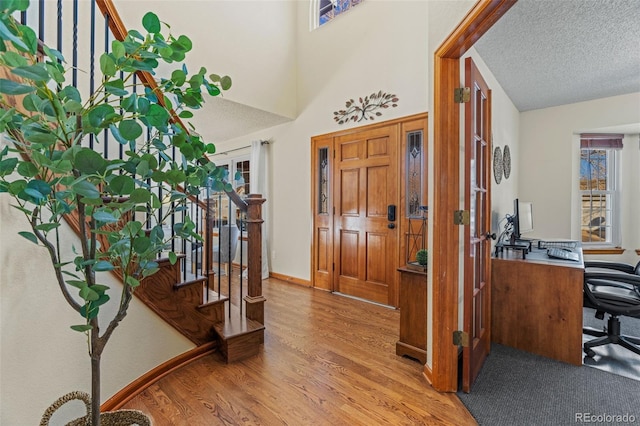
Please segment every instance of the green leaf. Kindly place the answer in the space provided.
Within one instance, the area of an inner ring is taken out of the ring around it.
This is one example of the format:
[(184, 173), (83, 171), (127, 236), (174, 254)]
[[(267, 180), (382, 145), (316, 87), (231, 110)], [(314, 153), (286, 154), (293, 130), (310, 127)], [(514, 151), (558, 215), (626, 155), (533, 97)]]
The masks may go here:
[(171, 80), (174, 84), (178, 86), (182, 86), (185, 83), (186, 79), (186, 73), (182, 70), (174, 70), (171, 75)]
[(124, 83), (122, 79), (115, 79), (117, 80), (112, 80), (105, 83), (105, 90), (109, 93), (116, 96), (125, 96), (129, 93), (124, 89)]
[(5, 176), (13, 172), (19, 160), (16, 158), (6, 158), (8, 159), (1, 160), (0, 163), (0, 176)]
[(107, 161), (99, 154), (95, 151), (89, 148), (83, 148), (76, 154), (74, 163), (77, 170), (83, 174), (100, 174), (104, 173), (107, 163)]
[(112, 56), (107, 53), (103, 53), (100, 58), (100, 68), (103, 74), (110, 77), (114, 76), (116, 73), (116, 64)]
[(125, 140), (131, 141), (135, 140), (143, 134), (143, 130), (139, 123), (134, 120), (124, 120), (119, 123), (118, 129), (122, 138), (127, 139)]
[(130, 194), (135, 188), (135, 184), (134, 180), (130, 176), (124, 175), (118, 175), (112, 179), (109, 185), (113, 193), (120, 195), (126, 195)]
[(151, 240), (147, 237), (140, 237), (142, 238), (137, 238), (135, 239), (133, 244), (133, 248), (136, 253), (143, 253), (147, 251), (151, 246)]
[(166, 126), (169, 120), (169, 114), (166, 109), (161, 106), (157, 104), (153, 104), (149, 106), (149, 111), (146, 116), (149, 122), (149, 124), (155, 127), (162, 127)]
[(157, 33), (161, 31), (160, 21), (156, 14), (149, 12), (144, 15), (142, 22), (144, 28), (150, 33)]
[(134, 288), (139, 286), (140, 284), (140, 282), (138, 280), (131, 276), (127, 276), (125, 283)]
[(25, 231), (20, 231), (22, 232), (18, 232), (19, 235), (32, 242), (35, 244), (38, 244), (38, 240), (36, 236), (33, 233)]
[(96, 221), (106, 223), (114, 223), (118, 222), (118, 218), (117, 218), (111, 213), (103, 210), (99, 210), (95, 212), (94, 211), (93, 217)]
[(82, 332), (86, 332), (91, 330), (92, 328), (92, 326), (88, 324), (83, 324), (81, 325), (74, 325), (70, 326), (71, 329), (75, 331)]
[(91, 301), (96, 300), (99, 298), (99, 294), (92, 289), (91, 287), (87, 286), (81, 288), (79, 294), (81, 298), (87, 301)]
[(187, 110), (182, 110), (184, 111), (180, 112), (179, 117), (185, 119), (191, 118), (193, 117), (193, 113), (192, 112)]
[(131, 192), (130, 198), (130, 202), (137, 204), (147, 203), (150, 199), (151, 198), (149, 190), (142, 188), (137, 188)]
[(115, 266), (111, 264), (111, 263), (107, 261), (102, 260), (97, 262), (96, 262), (93, 268), (94, 270), (98, 272), (103, 271), (110, 271), (115, 269)]
[(87, 282), (82, 280), (67, 280), (66, 283), (67, 284), (77, 288), (80, 289), (84, 287), (88, 286)]
[(48, 232), (59, 227), (61, 225), (58, 223), (43, 223), (34, 227), (36, 228), (34, 229), (40, 230), (46, 232)]
[(116, 60), (125, 56), (126, 51), (124, 46), (123, 43), (118, 40), (114, 40), (112, 43), (112, 53)]
[(11, 72), (16, 75), (24, 78), (38, 82), (45, 82), (50, 80), (50, 76), (46, 69), (42, 65), (38, 64), (33, 64), (35, 65), (17, 67), (12, 69)]
[(175, 265), (178, 259), (177, 254), (173, 252), (169, 252), (168, 256), (171, 265)]
[(9, 40), (20, 50), (25, 51), (29, 49), (26, 43), (17, 36), (11, 32), (11, 31), (5, 24), (1, 19), (0, 22), (0, 39), (5, 40)]
[(29, 162), (21, 162), (18, 166), (17, 170), (20, 175), (28, 178), (36, 176), (38, 173), (38, 169), (33, 163)]
[(0, 93), (4, 93), (10, 95), (19, 95), (29, 93), (35, 91), (35, 88), (30, 86), (21, 84), (10, 80), (0, 78)]
[(25, 66), (28, 64), (26, 58), (22, 55), (16, 52), (12, 51), (8, 51), (4, 53), (3, 57), (5, 64), (9, 67), (16, 67)]
[(113, 115), (115, 115), (115, 111), (113, 107), (109, 105), (100, 103), (93, 108), (88, 111), (88, 120), (90, 125), (94, 127), (98, 127), (102, 126), (105, 121)]
[(230, 89), (232, 85), (232, 81), (230, 77), (229, 76), (225, 76), (221, 78), (220, 83), (222, 89), (225, 90), (225, 91)]
[(76, 181), (72, 186), (73, 190), (77, 193), (85, 197), (92, 198), (100, 198), (100, 193), (96, 187), (96, 186), (85, 180), (80, 181)]

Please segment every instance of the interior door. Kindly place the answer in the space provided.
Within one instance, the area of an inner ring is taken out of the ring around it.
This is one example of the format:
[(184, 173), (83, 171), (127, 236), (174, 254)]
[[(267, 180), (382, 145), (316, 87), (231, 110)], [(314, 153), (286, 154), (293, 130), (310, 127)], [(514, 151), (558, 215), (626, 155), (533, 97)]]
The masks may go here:
[(465, 107), (465, 167), (466, 171), (465, 208), (470, 214), (470, 223), (465, 227), (464, 306), (464, 331), (469, 335), (469, 344), (463, 348), (463, 392), (469, 392), (490, 350), (491, 308), (490, 275), (490, 216), (491, 212), (490, 189), (491, 137), (491, 92), (472, 60), (468, 57), (465, 61), (465, 86), (471, 88), (471, 98)]
[(360, 132), (335, 138), (334, 209), (334, 273), (335, 291), (389, 305), (395, 304), (397, 244), (397, 222), (400, 211), (398, 204), (397, 126), (393, 125)]

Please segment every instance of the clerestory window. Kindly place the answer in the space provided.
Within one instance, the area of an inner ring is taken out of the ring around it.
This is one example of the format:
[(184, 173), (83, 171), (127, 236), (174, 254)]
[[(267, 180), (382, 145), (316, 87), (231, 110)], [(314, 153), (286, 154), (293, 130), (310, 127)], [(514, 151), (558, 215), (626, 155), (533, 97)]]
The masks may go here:
[(365, 0), (311, 0), (311, 27), (314, 29), (330, 21), (336, 17), (346, 12), (357, 5), (363, 2)]

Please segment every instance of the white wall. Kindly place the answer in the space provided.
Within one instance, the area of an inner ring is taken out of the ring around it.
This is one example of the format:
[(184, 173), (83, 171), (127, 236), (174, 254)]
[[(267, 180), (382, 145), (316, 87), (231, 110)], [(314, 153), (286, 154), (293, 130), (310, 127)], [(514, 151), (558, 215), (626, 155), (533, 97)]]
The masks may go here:
[[(578, 175), (576, 134), (594, 129), (614, 128), (640, 123), (640, 93), (624, 95), (521, 113), (520, 136), (521, 140), (520, 165), (515, 171), (520, 177), (518, 196), (534, 203), (534, 236), (542, 238), (578, 238), (577, 213), (572, 214), (573, 203), (577, 203), (576, 195)], [(632, 137), (625, 139), (622, 168), (623, 191), (628, 200), (623, 207), (623, 224), (636, 224), (631, 228), (624, 228), (623, 247), (628, 250), (620, 257), (606, 256), (611, 260), (616, 259), (636, 263), (638, 258), (633, 250), (640, 248), (640, 232), (637, 226), (637, 221), (640, 192), (638, 173), (640, 154), (637, 140)]]
[[(241, 1), (209, 0), (205, 1), (195, 0), (166, 1), (160, 0), (118, 0), (113, 1), (127, 29), (142, 29), (141, 20), (145, 13), (152, 10), (163, 21), (171, 25), (171, 31), (176, 37), (184, 33), (193, 41), (193, 50), (187, 56), (186, 63), (196, 70), (203, 65), (209, 72), (231, 76), (233, 80), (233, 89), (224, 94), (225, 99), (291, 118), (297, 115), (296, 96), (296, 43), (295, 26), (297, 2), (284, 0), (249, 0)], [(197, 128), (206, 127), (198, 124), (197, 116), (193, 121)], [(211, 120), (210, 116), (201, 120)]]
[(372, 123), (368, 121), (338, 125), (333, 118), (333, 112), (342, 108), (348, 99), (368, 95), (379, 90), (396, 94), (399, 98), (398, 107), (386, 109), (376, 122), (427, 111), (428, 102), (427, 2), (405, 1), (368, 1), (313, 32), (308, 29), (308, 3), (299, 1), (297, 21), (298, 97), (299, 114), (294, 123), (286, 124), (217, 145), (219, 151), (247, 145), (252, 140), (269, 138), (271, 180), (270, 197), (267, 206), (271, 220), (267, 225), (270, 238), (269, 250), (272, 271), (304, 280), (310, 280), (311, 219), (310, 206), (310, 141), (313, 136)]

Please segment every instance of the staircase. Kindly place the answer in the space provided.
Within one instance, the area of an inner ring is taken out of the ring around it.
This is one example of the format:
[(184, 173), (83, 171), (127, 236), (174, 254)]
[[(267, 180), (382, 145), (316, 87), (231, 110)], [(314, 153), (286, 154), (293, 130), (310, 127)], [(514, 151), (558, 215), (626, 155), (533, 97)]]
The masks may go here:
[[(211, 197), (208, 192), (197, 196), (189, 196), (189, 212), (195, 219), (196, 230), (204, 239), (203, 243), (196, 243), (176, 237), (170, 250), (179, 254), (178, 261), (172, 264), (167, 256), (156, 259), (161, 271), (142, 280), (134, 295), (165, 321), (198, 346), (214, 342), (226, 362), (234, 362), (257, 354), (264, 340), (264, 300), (261, 287), (262, 224), (261, 206), (264, 201), (260, 195), (251, 194), (244, 200), (234, 192), (221, 194), (238, 213), (238, 225), (245, 229), (246, 255), (241, 249), (238, 265), (230, 269), (227, 286), (223, 288), (223, 279), (214, 267), (211, 257), (215, 234), (215, 225), (221, 223), (222, 213), (220, 208), (213, 208), (210, 203)], [(32, 27), (42, 42), (49, 44), (48, 36), (57, 40), (58, 46), (53, 45), (67, 57), (74, 57), (73, 67), (82, 68), (82, 63), (90, 68), (85, 76), (74, 74), (74, 83), (80, 92), (94, 87), (94, 74), (99, 72), (99, 67), (92, 58), (78, 59), (78, 33), (89, 32), (91, 36), (91, 57), (98, 57), (93, 45), (110, 46), (109, 40), (123, 40), (127, 32), (111, 0), (93, 0), (82, 2), (65, 3), (65, 7), (73, 8), (74, 23), (62, 23), (61, 17), (70, 15), (68, 10), (62, 11), (63, 4), (41, 0), (32, 4), (30, 10), (21, 14), (21, 22)], [(122, 155), (122, 147), (118, 143), (109, 145), (106, 135), (100, 144), (99, 153), (105, 157)], [(157, 85), (149, 73), (138, 73), (139, 80), (152, 89)], [(77, 214), (71, 213), (65, 218), (74, 230), (80, 233)], [(62, 40), (72, 40), (71, 55), (63, 51)], [(90, 16), (91, 22), (79, 22), (77, 15)], [(166, 218), (168, 232), (172, 233), (173, 218)], [(154, 218), (147, 216), (146, 221), (150, 226), (154, 226)], [(83, 7), (91, 10), (86, 13), (77, 13)], [(86, 142), (93, 148), (94, 138)], [(237, 296), (232, 299), (232, 286)], [(96, 9), (102, 13), (103, 19), (96, 13)], [(81, 78), (88, 78), (90, 82), (83, 82)], [(164, 198), (161, 192), (157, 199)], [(237, 272), (232, 279), (232, 270)], [(50, 11), (57, 7), (55, 14)], [(195, 261), (200, 255), (200, 262)]]

